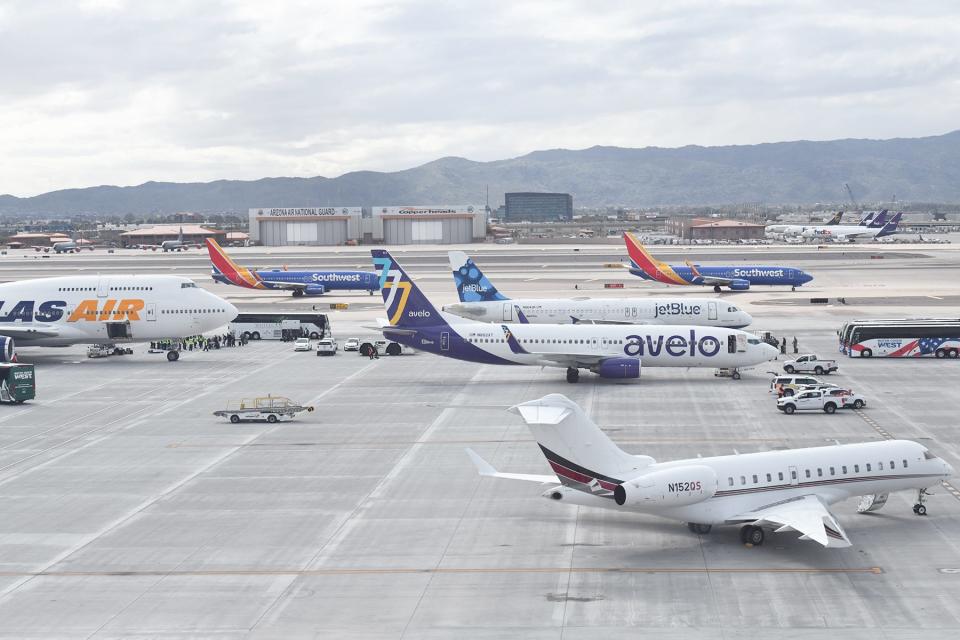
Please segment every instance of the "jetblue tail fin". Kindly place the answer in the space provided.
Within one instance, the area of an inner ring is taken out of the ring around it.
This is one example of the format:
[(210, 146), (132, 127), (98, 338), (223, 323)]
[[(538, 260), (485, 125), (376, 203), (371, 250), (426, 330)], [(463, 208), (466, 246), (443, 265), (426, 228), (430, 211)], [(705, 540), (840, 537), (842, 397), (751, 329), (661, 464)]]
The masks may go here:
[(509, 298), (501, 294), (484, 274), (471, 258), (461, 251), (449, 251), (448, 255), (450, 267), (452, 271), (460, 301), (466, 302), (509, 300)]
[(540, 399), (516, 405), (509, 410), (523, 418), (549, 463), (563, 484), (598, 495), (611, 495), (616, 486), (637, 475), (655, 460), (648, 456), (633, 456), (620, 449), (596, 425), (577, 404), (560, 394), (550, 394)]
[(443, 316), (431, 303), (405, 272), (398, 262), (386, 250), (374, 249), (371, 253), (375, 270), (378, 274), (381, 291), (390, 324), (399, 327), (414, 327), (440, 324), (444, 322)]

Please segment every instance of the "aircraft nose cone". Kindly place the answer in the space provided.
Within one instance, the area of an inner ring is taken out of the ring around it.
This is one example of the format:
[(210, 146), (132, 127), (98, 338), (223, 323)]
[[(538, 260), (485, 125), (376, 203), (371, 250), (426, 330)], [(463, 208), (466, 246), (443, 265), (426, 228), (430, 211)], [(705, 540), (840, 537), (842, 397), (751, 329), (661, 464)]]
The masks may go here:
[(950, 477), (954, 475), (954, 470), (952, 466), (948, 463), (944, 461), (943, 463), (944, 467), (944, 472), (945, 476)]
[(802, 275), (801, 279), (804, 284), (809, 282), (813, 280), (813, 276), (809, 274), (804, 272)]
[(764, 351), (767, 360), (771, 360), (775, 358), (779, 355), (779, 349), (771, 345), (766, 343), (762, 343), (761, 346)]

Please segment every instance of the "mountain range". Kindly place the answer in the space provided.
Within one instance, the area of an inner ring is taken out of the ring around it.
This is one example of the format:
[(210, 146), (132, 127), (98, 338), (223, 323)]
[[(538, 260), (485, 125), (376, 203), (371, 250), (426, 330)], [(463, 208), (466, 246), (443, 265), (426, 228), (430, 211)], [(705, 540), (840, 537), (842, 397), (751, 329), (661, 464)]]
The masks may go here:
[(894, 193), (899, 201), (960, 203), (960, 130), (937, 136), (883, 140), (847, 139), (828, 141), (799, 141), (735, 146), (663, 148), (627, 148), (599, 146), (581, 150), (549, 149), (506, 160), (479, 162), (448, 156), (413, 168), (395, 172), (354, 171), (335, 178), (265, 178), (251, 181), (221, 180), (204, 183), (149, 182), (129, 187), (103, 186), (55, 191), (31, 197), (0, 196), (0, 214), (71, 215), (169, 214), (184, 211), (215, 213), (244, 213), (251, 207), (483, 204), (489, 185), (490, 205), (496, 208), (507, 191), (552, 191), (573, 193), (574, 206), (646, 206), (735, 204), (739, 203), (798, 204), (845, 201), (844, 183), (849, 183), (860, 202), (888, 201)]

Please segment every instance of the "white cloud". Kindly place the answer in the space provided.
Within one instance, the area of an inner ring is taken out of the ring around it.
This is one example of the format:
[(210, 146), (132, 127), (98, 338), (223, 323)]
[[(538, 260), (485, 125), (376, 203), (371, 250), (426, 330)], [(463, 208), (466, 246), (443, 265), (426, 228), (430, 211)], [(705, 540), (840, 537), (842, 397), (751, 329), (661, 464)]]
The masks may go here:
[(0, 56), (16, 63), (3, 67), (4, 99), (0, 104), (0, 192), (29, 195), (53, 189), (106, 183), (134, 184), (149, 180), (193, 181), (285, 175), (336, 175), (358, 169), (398, 170), (448, 154), (490, 161), (554, 147), (744, 144), (779, 140), (932, 135), (956, 128), (960, 23), (953, 3), (841, 5), (827, 1), (796, 3), (682, 1), (661, 4), (559, 0), (536, 2), (337, 2), (244, 0), (137, 2), (98, 0), (33, 3), (21, 0), (5, 4), (0, 15)]

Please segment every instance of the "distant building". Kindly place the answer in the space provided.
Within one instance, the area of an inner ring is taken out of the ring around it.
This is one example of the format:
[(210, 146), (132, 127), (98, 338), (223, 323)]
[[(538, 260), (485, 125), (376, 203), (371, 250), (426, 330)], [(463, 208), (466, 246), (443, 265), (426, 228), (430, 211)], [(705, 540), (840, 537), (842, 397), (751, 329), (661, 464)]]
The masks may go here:
[(688, 240), (725, 240), (758, 239), (764, 238), (764, 225), (750, 223), (738, 220), (707, 218), (674, 217), (667, 221), (666, 228), (667, 232)]
[(158, 245), (167, 240), (178, 240), (181, 230), (184, 242), (201, 246), (208, 237), (216, 239), (219, 243), (223, 243), (227, 232), (220, 230), (212, 230), (195, 224), (162, 224), (160, 225), (152, 225), (139, 228), (119, 234), (122, 246), (127, 247), (142, 245)]
[(518, 193), (505, 193), (504, 222), (564, 220), (568, 221), (573, 219), (573, 210), (572, 195), (565, 193), (551, 193), (520, 192)]

